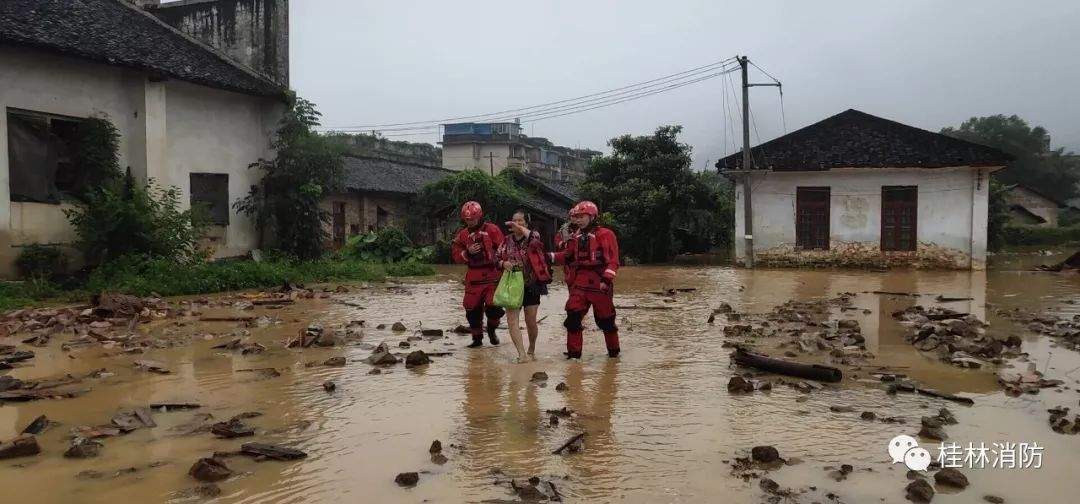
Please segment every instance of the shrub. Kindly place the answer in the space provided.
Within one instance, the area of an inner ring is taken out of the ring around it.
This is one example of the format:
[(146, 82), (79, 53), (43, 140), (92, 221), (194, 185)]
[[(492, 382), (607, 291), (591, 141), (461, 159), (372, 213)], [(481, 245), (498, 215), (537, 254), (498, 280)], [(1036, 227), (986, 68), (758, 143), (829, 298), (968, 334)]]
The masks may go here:
[(23, 248), (16, 260), (15, 264), (23, 279), (45, 279), (64, 273), (67, 268), (67, 258), (59, 248), (34, 244)]
[(415, 262), (429, 262), (433, 259), (434, 247), (415, 247), (412, 242), (402, 230), (392, 227), (387, 227), (382, 229), (353, 236), (347, 241), (343, 252), (344, 256), (363, 261), (388, 262), (408, 261)]
[(88, 264), (97, 265), (131, 255), (185, 262), (200, 258), (197, 243), (208, 221), (204, 213), (197, 208), (185, 211), (180, 210), (180, 191), (177, 187), (161, 188), (151, 180), (145, 188), (136, 184), (129, 171), (121, 188), (101, 187), (87, 193), (84, 202), (74, 209), (64, 211), (77, 233), (76, 247), (81, 250)]

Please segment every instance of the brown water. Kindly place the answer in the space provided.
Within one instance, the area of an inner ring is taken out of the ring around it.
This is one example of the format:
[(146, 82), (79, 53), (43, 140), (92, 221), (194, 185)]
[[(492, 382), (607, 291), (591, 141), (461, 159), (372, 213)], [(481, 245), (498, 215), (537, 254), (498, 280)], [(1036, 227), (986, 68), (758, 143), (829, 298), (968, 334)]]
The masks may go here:
[[(803, 460), (768, 475), (784, 487), (817, 489), (797, 498), (801, 502), (825, 501), (831, 491), (843, 502), (904, 502), (905, 468), (890, 465), (884, 446), (895, 434), (916, 434), (920, 417), (949, 406), (960, 422), (946, 430), (955, 442), (1036, 442), (1045, 447), (1042, 469), (964, 469), (972, 484), (965, 492), (938, 495), (934, 502), (982, 502), (983, 494), (996, 494), (1011, 502), (1072, 502), (1080, 484), (1073, 472), (1080, 460), (1080, 437), (1056, 434), (1047, 427), (1047, 407), (1077, 406), (1080, 356), (1016, 328), (984, 307), (1077, 310), (1063, 301), (1080, 298), (1080, 277), (1037, 273), (867, 272), (752, 270), (711, 267), (625, 267), (617, 288), (617, 304), (670, 308), (620, 310), (623, 356), (607, 359), (600, 334), (592, 327), (586, 334), (586, 356), (580, 363), (564, 361), (561, 306), (567, 290), (557, 285), (542, 303), (538, 363), (514, 366), (508, 335), (500, 347), (466, 350), (467, 336), (414, 343), (413, 348), (455, 352), (424, 368), (408, 370), (398, 364), (389, 374), (367, 375), (371, 367), (360, 360), (371, 352), (355, 344), (344, 348), (289, 350), (281, 343), (309, 321), (331, 326), (360, 318), (367, 321), (363, 343), (396, 345), (408, 335), (373, 328), (400, 320), (410, 327), (450, 328), (462, 323), (460, 270), (447, 268), (438, 277), (387, 289), (385, 283), (354, 287), (351, 293), (274, 310), (256, 309), (284, 320), (281, 325), (249, 331), (270, 350), (251, 357), (209, 348), (239, 329), (236, 323), (195, 324), (178, 330), (219, 335), (190, 345), (129, 356), (102, 349), (76, 350), (74, 360), (54, 345), (38, 351), (31, 365), (6, 372), (18, 378), (39, 378), (106, 368), (115, 375), (86, 383), (93, 390), (80, 398), (0, 405), (0, 439), (10, 439), (40, 413), (64, 424), (39, 436), (42, 455), (0, 462), (0, 494), (5, 502), (189, 502), (175, 492), (196, 486), (186, 471), (197, 458), (239, 447), (241, 441), (219, 440), (208, 434), (180, 435), (172, 429), (207, 411), (219, 420), (252, 409), (265, 415), (247, 421), (258, 429), (254, 440), (300, 447), (311, 455), (299, 462), (260, 462), (234, 456), (225, 462), (240, 475), (220, 483), (220, 503), (402, 502), (470, 502), (513, 498), (491, 473), (496, 467), (509, 477), (550, 476), (569, 502), (759, 502), (766, 498), (756, 483), (733, 476), (727, 462), (758, 444), (774, 444), (784, 457)], [(743, 312), (763, 312), (791, 298), (809, 299), (878, 290), (974, 297), (948, 306), (988, 319), (995, 334), (1022, 334), (1025, 350), (1049, 378), (1065, 379), (1068, 389), (1009, 399), (996, 388), (993, 371), (960, 370), (914, 351), (889, 313), (915, 303), (914, 298), (860, 293), (854, 302), (872, 313), (859, 316), (869, 350), (880, 356), (873, 364), (890, 366), (929, 386), (974, 397), (974, 408), (907, 394), (888, 396), (871, 376), (806, 395), (786, 387), (744, 396), (728, 395), (725, 386), (733, 371), (722, 343), (722, 326), (704, 323), (713, 307), (727, 301)], [(70, 427), (103, 424), (120, 408), (139, 407), (158, 400), (200, 401), (204, 409), (155, 414), (159, 427), (105, 440), (101, 457), (76, 461), (62, 457)], [(550, 451), (581, 430), (588, 432), (582, 453), (556, 457)], [(164, 361), (174, 373), (156, 376), (132, 368), (134, 358)], [(577, 418), (549, 428), (544, 410), (567, 406), (579, 413)], [(857, 414), (864, 410), (907, 419), (907, 426), (861, 421)], [(426, 449), (434, 438), (442, 440), (450, 462), (441, 466), (431, 463)], [(402, 471), (421, 471), (420, 484), (411, 490), (396, 487), (393, 476)], [(857, 470), (843, 483), (827, 478), (827, 467), (850, 462)], [(697, 287), (671, 302), (649, 292), (664, 287)], [(267, 379), (237, 370), (264, 367), (288, 368), (280, 377)], [(350, 359), (345, 368), (303, 365), (338, 355)], [(535, 370), (551, 376), (547, 388), (529, 382)], [(92, 469), (105, 473), (100, 479), (76, 479), (77, 472)], [(855, 413), (830, 413), (829, 405), (854, 405)], [(334, 379), (338, 391), (327, 395), (320, 384)], [(570, 385), (567, 393), (554, 390), (560, 380)]]

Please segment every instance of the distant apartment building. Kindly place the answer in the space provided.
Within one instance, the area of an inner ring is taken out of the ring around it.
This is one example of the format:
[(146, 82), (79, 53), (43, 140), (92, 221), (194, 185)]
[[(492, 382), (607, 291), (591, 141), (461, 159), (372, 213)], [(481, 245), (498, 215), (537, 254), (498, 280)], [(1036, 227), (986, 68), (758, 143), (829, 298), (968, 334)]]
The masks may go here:
[(443, 168), (457, 171), (477, 169), (496, 174), (507, 168), (517, 168), (523, 172), (545, 180), (556, 181), (577, 181), (583, 179), (589, 162), (602, 153), (588, 149), (576, 149), (554, 145), (549, 140), (539, 137), (529, 137), (521, 132), (521, 126), (518, 122), (478, 123), (443, 124), (442, 156)]

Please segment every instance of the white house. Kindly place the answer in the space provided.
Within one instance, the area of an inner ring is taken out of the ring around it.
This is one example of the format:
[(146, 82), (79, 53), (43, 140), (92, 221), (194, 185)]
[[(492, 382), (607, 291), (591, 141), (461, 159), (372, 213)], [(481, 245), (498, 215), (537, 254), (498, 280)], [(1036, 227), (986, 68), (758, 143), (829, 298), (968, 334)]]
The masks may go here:
[[(964, 269), (984, 269), (986, 256), (989, 174), (1004, 167), (1011, 158), (996, 149), (916, 128), (851, 109), (750, 149), (752, 169), (744, 169), (741, 152), (718, 161), (716, 167), (736, 182), (736, 259), (744, 265), (751, 258), (754, 265), (791, 266), (914, 267)], [(746, 216), (747, 196), (750, 202), (750, 220)]]
[(0, 3), (0, 276), (13, 276), (13, 262), (25, 244), (68, 245), (74, 237), (63, 210), (71, 205), (65, 195), (79, 183), (78, 160), (72, 158), (72, 135), (80, 121), (90, 117), (106, 117), (121, 133), (119, 156), (122, 168), (130, 169), (138, 180), (154, 179), (159, 184), (181, 188), (185, 207), (194, 201), (209, 204), (216, 227), (210, 233), (217, 256), (239, 255), (258, 245), (253, 222), (231, 209), (232, 202), (246, 194), (259, 174), (247, 166), (260, 158), (273, 157), (268, 143), (285, 107), (286, 85), (229, 58), (225, 54), (181, 32), (126, 0), (7, 0)]

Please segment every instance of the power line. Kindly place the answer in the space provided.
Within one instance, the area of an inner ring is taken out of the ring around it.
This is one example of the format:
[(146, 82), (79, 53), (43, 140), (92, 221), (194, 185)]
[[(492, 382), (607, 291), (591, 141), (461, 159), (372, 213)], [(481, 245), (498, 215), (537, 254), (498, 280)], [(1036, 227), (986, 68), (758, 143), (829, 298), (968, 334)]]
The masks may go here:
[(384, 130), (396, 127), (421, 125), (427, 126), (467, 119), (475, 119), (529, 111), (527, 115), (533, 115), (543, 111), (539, 110), (556, 105), (574, 106), (594, 101), (607, 99), (620, 95), (639, 92), (651, 88), (694, 77), (719, 69), (724, 69), (734, 58), (727, 59), (661, 77), (600, 92), (531, 106), (483, 114), (453, 117), (433, 120), (356, 126), (349, 126), (329, 127), (324, 129), (346, 130), (344, 129)]

